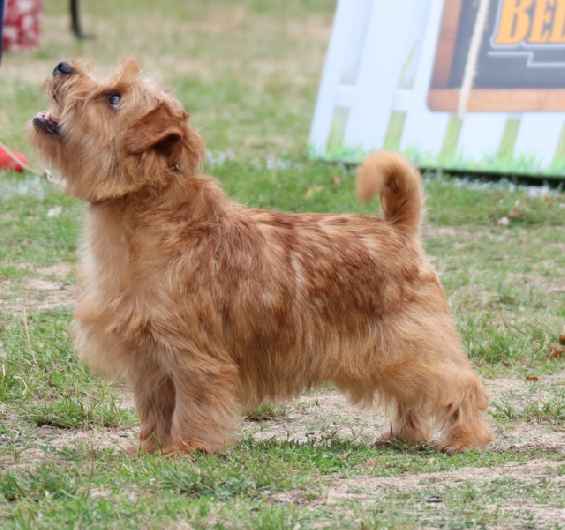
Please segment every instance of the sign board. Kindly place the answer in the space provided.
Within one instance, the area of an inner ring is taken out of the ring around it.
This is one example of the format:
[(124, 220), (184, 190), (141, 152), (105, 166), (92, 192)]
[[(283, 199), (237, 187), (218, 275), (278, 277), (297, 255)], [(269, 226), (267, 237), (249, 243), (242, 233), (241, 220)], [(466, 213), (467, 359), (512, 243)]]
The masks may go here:
[(372, 149), (383, 148), (403, 151), (419, 165), (446, 169), (565, 176), (565, 0), (372, 0), (339, 0), (311, 133), (311, 154), (325, 159), (359, 161)]

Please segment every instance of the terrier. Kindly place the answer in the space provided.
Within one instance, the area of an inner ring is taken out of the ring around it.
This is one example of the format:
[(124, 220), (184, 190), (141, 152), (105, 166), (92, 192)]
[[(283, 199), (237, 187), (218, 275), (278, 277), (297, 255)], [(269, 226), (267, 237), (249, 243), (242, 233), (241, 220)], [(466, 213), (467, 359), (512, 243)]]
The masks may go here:
[(382, 152), (370, 156), (358, 171), (358, 196), (366, 200), (379, 193), (385, 216), (326, 214), (292, 214), (245, 207), (229, 199), (216, 181), (197, 172), (204, 153), (203, 143), (177, 100), (154, 84), (140, 78), (137, 64), (129, 59), (109, 82), (99, 83), (78, 64), (58, 63), (46, 85), (51, 101), (51, 111), (37, 114), (32, 123), (31, 139), (44, 159), (64, 177), (67, 193), (86, 202), (87, 206), (73, 334), (78, 353), (90, 366), (112, 376), (124, 375), (131, 384), (141, 425), (140, 449), (168, 453), (222, 450), (235, 433), (241, 411), (267, 400), (285, 400), (312, 386), (331, 381), (357, 404), (382, 404), (391, 415), (392, 429), (385, 437), (418, 444), (431, 441), (434, 426), (441, 430), (440, 448), (450, 452), (483, 447), (492, 439), (482, 415), (488, 399), (462, 348), (440, 281), (424, 254), (420, 237), (423, 197), (420, 174), (400, 155)]

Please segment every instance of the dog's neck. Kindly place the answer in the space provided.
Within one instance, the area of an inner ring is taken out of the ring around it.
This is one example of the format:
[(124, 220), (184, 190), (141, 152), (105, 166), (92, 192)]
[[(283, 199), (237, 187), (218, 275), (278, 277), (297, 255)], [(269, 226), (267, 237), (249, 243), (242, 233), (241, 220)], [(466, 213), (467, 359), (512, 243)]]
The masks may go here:
[[(132, 286), (132, 278), (136, 278), (135, 264), (140, 262), (146, 265), (151, 262), (160, 263), (166, 255), (177, 253), (179, 249), (178, 245), (171, 245), (171, 234), (193, 231), (200, 232), (199, 227), (206, 227), (204, 231), (212, 225), (221, 223), (228, 210), (238, 206), (229, 201), (219, 186), (211, 179), (204, 177), (194, 177), (159, 193), (148, 190), (118, 198), (91, 202), (87, 212), (83, 266), (109, 296), (126, 296)], [(161, 270), (157, 263), (154, 270)]]
[(170, 219), (177, 223), (195, 224), (212, 222), (222, 217), (232, 203), (214, 179), (204, 176), (192, 176), (172, 181), (170, 185), (164, 188), (145, 188), (120, 197), (105, 198), (89, 202), (89, 212), (94, 218), (107, 217), (124, 226), (137, 226), (149, 229), (161, 226), (161, 222), (153, 223), (155, 217)]

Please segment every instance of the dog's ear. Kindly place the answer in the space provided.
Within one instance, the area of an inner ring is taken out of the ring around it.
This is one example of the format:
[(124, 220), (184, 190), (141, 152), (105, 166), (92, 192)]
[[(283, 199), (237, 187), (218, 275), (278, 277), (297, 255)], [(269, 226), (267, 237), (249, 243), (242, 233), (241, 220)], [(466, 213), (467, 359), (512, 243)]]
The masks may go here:
[(126, 57), (121, 63), (118, 72), (117, 77), (120, 82), (124, 82), (126, 83), (134, 81), (138, 76), (141, 70), (139, 65), (135, 58), (131, 57)]
[(125, 147), (128, 154), (137, 155), (150, 150), (156, 151), (168, 157), (183, 140), (183, 130), (180, 118), (174, 115), (165, 103), (161, 103), (154, 109), (143, 116), (132, 125), (127, 131)]

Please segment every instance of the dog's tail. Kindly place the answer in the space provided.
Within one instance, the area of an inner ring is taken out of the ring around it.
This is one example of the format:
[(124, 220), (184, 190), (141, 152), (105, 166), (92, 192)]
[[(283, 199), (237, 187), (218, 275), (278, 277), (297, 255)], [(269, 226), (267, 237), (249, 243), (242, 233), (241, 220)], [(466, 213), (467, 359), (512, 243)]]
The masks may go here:
[(371, 200), (375, 194), (379, 192), (384, 214), (384, 218), (404, 233), (411, 236), (419, 234), (424, 200), (420, 173), (408, 161), (399, 154), (383, 151), (378, 151), (369, 156), (359, 168), (357, 174), (357, 194), (359, 199), (364, 202)]

